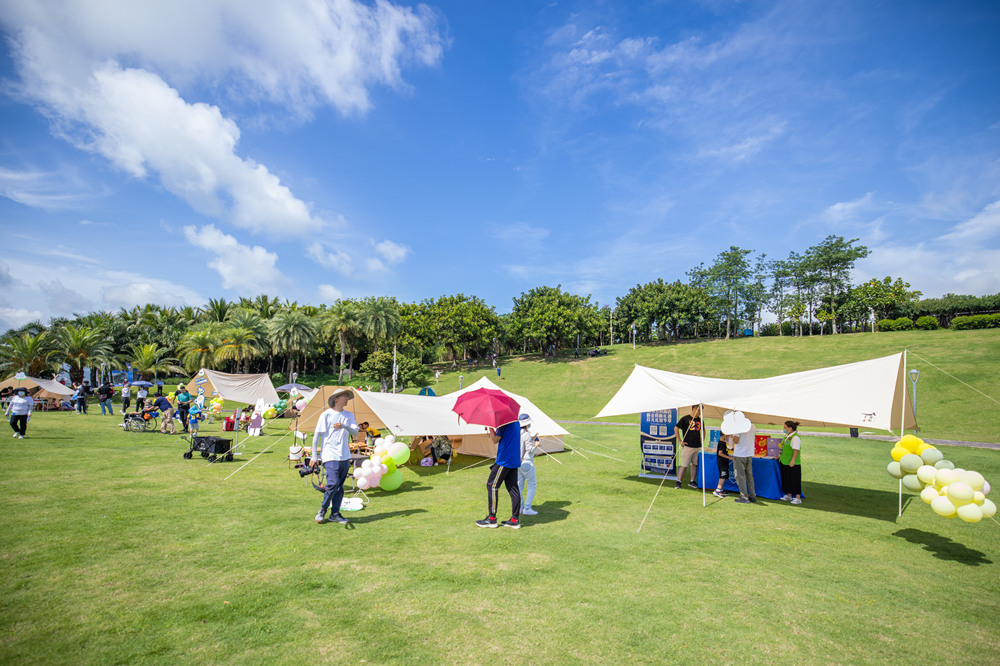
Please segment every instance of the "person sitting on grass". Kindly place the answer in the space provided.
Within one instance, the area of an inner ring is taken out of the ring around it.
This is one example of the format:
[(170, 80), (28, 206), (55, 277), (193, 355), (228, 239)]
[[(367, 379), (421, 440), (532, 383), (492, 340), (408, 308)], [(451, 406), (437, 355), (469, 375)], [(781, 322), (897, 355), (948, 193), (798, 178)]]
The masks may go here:
[(439, 465), (447, 465), (451, 460), (453, 453), (453, 448), (448, 436), (443, 435), (435, 437), (430, 446), (430, 454), (435, 463)]

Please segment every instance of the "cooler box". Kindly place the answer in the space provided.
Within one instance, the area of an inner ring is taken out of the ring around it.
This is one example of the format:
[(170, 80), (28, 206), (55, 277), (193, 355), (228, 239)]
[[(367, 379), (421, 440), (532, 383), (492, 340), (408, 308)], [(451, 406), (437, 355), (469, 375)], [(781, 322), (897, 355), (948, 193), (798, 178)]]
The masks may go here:
[(231, 417), (227, 417), (223, 419), (223, 431), (234, 431), (234, 419)]

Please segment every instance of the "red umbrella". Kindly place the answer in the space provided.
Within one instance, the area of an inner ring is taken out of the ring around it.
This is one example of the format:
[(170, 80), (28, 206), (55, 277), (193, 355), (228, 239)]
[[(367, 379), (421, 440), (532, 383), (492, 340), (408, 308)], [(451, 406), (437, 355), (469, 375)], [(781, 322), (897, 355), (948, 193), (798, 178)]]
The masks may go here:
[(517, 402), (501, 390), (482, 388), (462, 394), (458, 397), (452, 410), (468, 423), (487, 426), (495, 428), (517, 420), (521, 408)]

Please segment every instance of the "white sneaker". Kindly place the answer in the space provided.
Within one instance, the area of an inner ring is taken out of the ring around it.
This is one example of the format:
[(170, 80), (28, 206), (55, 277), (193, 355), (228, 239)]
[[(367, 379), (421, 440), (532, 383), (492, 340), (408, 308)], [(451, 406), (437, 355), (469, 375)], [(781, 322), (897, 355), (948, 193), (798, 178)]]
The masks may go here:
[(538, 512), (530, 508), (523, 508), (520, 512), (521, 515), (527, 515), (531, 516), (538, 515)]
[(798, 504), (802, 504), (802, 502), (801, 498), (795, 498), (791, 500), (791, 504), (798, 505)]
[(783, 501), (790, 501), (793, 499), (791, 495), (786, 493), (786, 494), (781, 497), (780, 500)]
[(20, 434), (15, 432), (13, 435), (13, 438), (18, 438), (19, 435)]
[(325, 514), (326, 513), (322, 511), (317, 514), (315, 518), (315, 522), (322, 524), (326, 522)]

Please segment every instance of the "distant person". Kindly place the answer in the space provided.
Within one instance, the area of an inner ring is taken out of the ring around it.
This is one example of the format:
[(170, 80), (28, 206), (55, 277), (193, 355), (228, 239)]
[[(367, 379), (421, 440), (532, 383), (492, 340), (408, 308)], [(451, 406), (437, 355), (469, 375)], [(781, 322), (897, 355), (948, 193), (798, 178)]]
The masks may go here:
[(77, 408), (77, 412), (83, 414), (88, 414), (88, 396), (93, 395), (93, 390), (90, 384), (89, 380), (84, 380), (78, 388)]
[(175, 396), (178, 414), (185, 433), (189, 432), (188, 417), (191, 405), (194, 400), (194, 396), (187, 391), (185, 384), (178, 384)]
[(107, 414), (114, 415), (112, 400), (114, 390), (108, 381), (103, 381), (97, 390), (97, 395), (101, 409), (102, 416)]
[(200, 422), (204, 420), (204, 414), (199, 406), (196, 403), (191, 405), (187, 416), (188, 424), (188, 430), (191, 436), (194, 437), (198, 435)]
[(501, 367), (500, 365), (496, 365), (496, 373), (499, 381), (501, 378)]
[(121, 409), (122, 414), (126, 413), (131, 403), (131, 398), (132, 386), (130, 381), (126, 379), (123, 381), (123, 385), (121, 391), (122, 408)]
[(780, 498), (785, 501), (789, 501), (793, 504), (801, 504), (801, 442), (797, 432), (799, 422), (789, 420), (784, 423), (783, 429), (786, 434), (781, 443), (781, 451), (779, 459), (779, 467), (784, 495)]
[(435, 464), (446, 465), (450, 463), (453, 455), (453, 448), (450, 440), (448, 436), (442, 435), (434, 438), (430, 445), (430, 454)]
[(137, 389), (137, 394), (136, 407), (138, 411), (142, 411), (144, 409), (146, 400), (148, 394), (148, 390), (146, 386), (139, 386)]
[(345, 389), (337, 389), (330, 396), (328, 400), (329, 407), (320, 416), (317, 422), (313, 440), (314, 455), (310, 465), (315, 469), (322, 460), (326, 473), (326, 487), (320, 509), (315, 518), (316, 523), (326, 523), (326, 510), (331, 509), (330, 521), (346, 525), (350, 521), (340, 514), (344, 491), (344, 485), (351, 463), (351, 454), (349, 446), (350, 437), (357, 435), (359, 428), (352, 413), (346, 410), (347, 403), (355, 396), (352, 391)]
[(518, 488), (523, 499), (523, 503), (520, 513), (524, 515), (537, 515), (537, 511), (532, 508), (532, 503), (535, 495), (537, 484), (536, 472), (533, 460), (540, 441), (538, 436), (530, 433), (531, 417), (526, 413), (519, 415), (520, 435), (520, 447), (521, 465), (518, 471)]
[(738, 435), (738, 439), (733, 451), (733, 461), (736, 480), (741, 495), (734, 500), (738, 503), (751, 503), (756, 502), (756, 498), (753, 475), (752, 464), (754, 453), (754, 442), (757, 428), (751, 424), (749, 430)]
[(729, 471), (732, 460), (732, 455), (730, 446), (736, 438), (732, 436), (723, 436), (720, 440), (717, 449), (717, 462), (719, 481), (718, 479), (717, 488), (713, 491), (713, 495), (720, 498), (724, 498), (728, 495), (723, 489), (725, 481), (729, 479)]
[(511, 498), (512, 512), (511, 518), (499, 524), (515, 529), (519, 529), (520, 504), (521, 499), (517, 481), (517, 476), (520, 465), (520, 427), (517, 421), (501, 425), (497, 430), (490, 429), (491, 440), (498, 445), (495, 462), (491, 467), (487, 482), (488, 508), (488, 516), (476, 522), (477, 526), (485, 528), (494, 528), (499, 527), (496, 518), (500, 483), (504, 484)]
[(438, 383), (440, 379), (441, 372), (440, 370), (436, 370), (435, 373), (435, 379), (436, 383)]
[(23, 387), (15, 389), (14, 394), (7, 406), (5, 411), (5, 415), (10, 415), (9, 423), (14, 432), (13, 437), (17, 439), (24, 439), (26, 432), (27, 423), (30, 419), (34, 406), (34, 401), (32, 397), (28, 395), (27, 389)]
[(692, 405), (690, 414), (681, 418), (675, 426), (675, 433), (676, 442), (681, 445), (681, 466), (678, 472), (675, 489), (681, 489), (685, 471), (689, 468), (691, 469), (690, 478), (688, 485), (692, 488), (698, 488), (696, 481), (698, 454), (701, 448), (702, 421), (700, 417), (701, 411), (700, 405)]
[(161, 415), (160, 434), (166, 434), (166, 429), (169, 427), (170, 434), (176, 434), (174, 423), (174, 411), (173, 407), (167, 398), (163, 396), (158, 396), (152, 402), (144, 411), (159, 410)]

